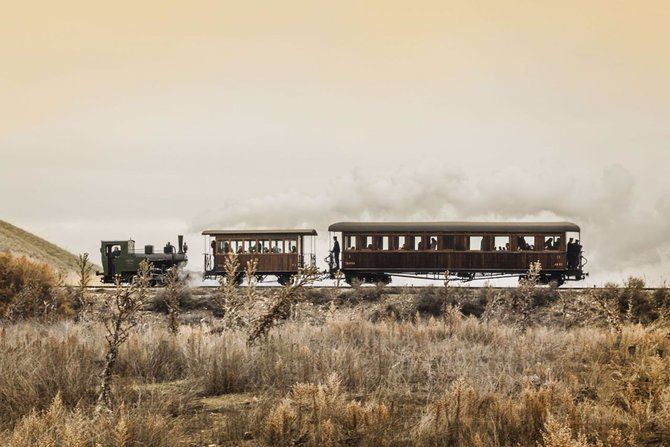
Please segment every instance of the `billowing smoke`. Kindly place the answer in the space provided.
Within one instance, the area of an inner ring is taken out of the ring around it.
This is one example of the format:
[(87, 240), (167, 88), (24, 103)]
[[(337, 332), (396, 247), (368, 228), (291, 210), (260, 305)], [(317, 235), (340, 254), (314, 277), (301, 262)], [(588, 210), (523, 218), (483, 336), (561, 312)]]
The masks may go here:
[(623, 167), (617, 165), (604, 168), (596, 177), (582, 172), (550, 173), (508, 168), (468, 175), (471, 169), (460, 170), (428, 166), (424, 169), (413, 170), (403, 169), (383, 175), (372, 175), (358, 169), (329, 183), (319, 190), (309, 191), (288, 190), (243, 200), (227, 200), (221, 208), (204, 212), (194, 221), (193, 230), (198, 231), (204, 228), (275, 228), (304, 227), (315, 228), (323, 233), (331, 222), (346, 220), (394, 220), (409, 221), (432, 220), (570, 220), (580, 225), (590, 272), (612, 275), (625, 271), (652, 272), (661, 276), (667, 271), (670, 255), (670, 194), (660, 194), (656, 197), (638, 197), (634, 177)]

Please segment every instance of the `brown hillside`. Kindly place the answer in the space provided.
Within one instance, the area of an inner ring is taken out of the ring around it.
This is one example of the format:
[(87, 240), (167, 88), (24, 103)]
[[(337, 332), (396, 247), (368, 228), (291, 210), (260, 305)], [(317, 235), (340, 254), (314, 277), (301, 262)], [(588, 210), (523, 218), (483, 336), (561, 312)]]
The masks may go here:
[(77, 259), (75, 255), (60, 247), (24, 230), (4, 221), (0, 220), (0, 252), (7, 251), (19, 256), (24, 256), (36, 262), (44, 263), (59, 271), (67, 276), (71, 276), (77, 269), (76, 263)]

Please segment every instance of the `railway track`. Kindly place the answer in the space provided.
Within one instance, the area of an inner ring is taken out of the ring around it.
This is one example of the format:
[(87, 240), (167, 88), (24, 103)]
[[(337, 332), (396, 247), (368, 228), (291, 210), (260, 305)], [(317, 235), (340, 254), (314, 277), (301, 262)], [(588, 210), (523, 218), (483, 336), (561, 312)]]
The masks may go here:
[[(404, 289), (414, 290), (418, 290), (430, 288), (441, 288), (437, 285), (429, 286), (418, 286), (412, 285), (408, 286), (396, 285), (386, 285), (383, 290), (395, 290), (400, 291)], [(566, 287), (564, 286), (555, 290), (560, 292), (575, 291), (598, 290), (605, 289), (602, 287)], [(453, 285), (449, 287), (461, 290), (479, 290), (487, 286), (469, 286)], [(113, 285), (92, 285), (85, 288), (89, 290), (104, 289), (114, 290), (115, 286)], [(219, 287), (215, 285), (201, 285), (191, 287), (192, 290), (213, 290)], [(309, 289), (338, 289), (333, 285), (316, 285), (305, 287)], [(516, 289), (516, 286), (488, 286), (493, 290), (511, 290)], [(256, 289), (279, 289), (283, 287), (279, 285), (257, 285)], [(645, 291), (655, 291), (663, 287), (646, 287), (641, 289)], [(346, 290), (352, 288), (347, 285), (343, 285), (338, 288)], [(372, 285), (366, 285), (361, 287), (370, 288), (375, 287)], [(240, 288), (245, 288), (243, 284)], [(70, 286), (74, 288), (79, 286)], [(161, 289), (160, 286), (155, 289)]]

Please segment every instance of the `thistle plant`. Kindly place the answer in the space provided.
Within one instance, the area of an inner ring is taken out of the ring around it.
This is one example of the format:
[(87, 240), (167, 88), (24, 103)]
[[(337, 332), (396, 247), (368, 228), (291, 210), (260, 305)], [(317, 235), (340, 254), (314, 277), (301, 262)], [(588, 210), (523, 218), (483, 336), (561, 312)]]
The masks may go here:
[(112, 374), (117, 361), (120, 346), (127, 341), (131, 330), (137, 323), (137, 314), (146, 301), (148, 293), (151, 265), (148, 261), (144, 260), (139, 265), (138, 273), (129, 286), (123, 287), (120, 282), (120, 277), (116, 276), (116, 288), (113, 299), (109, 303), (110, 316), (104, 320), (106, 331), (105, 337), (107, 348), (105, 363), (101, 376), (101, 383), (97, 401), (96, 412), (105, 409), (110, 409), (112, 404), (111, 394)]
[(93, 265), (89, 262), (89, 253), (83, 253), (78, 256), (77, 261), (77, 273), (78, 277), (77, 288), (78, 288), (76, 298), (79, 309), (80, 316), (85, 315), (91, 304), (88, 299), (87, 292), (87, 287), (91, 284), (92, 277)]
[(182, 272), (179, 266), (175, 265), (168, 270), (165, 275), (165, 302), (168, 313), (168, 328), (171, 334), (176, 335), (179, 331), (179, 324), (178, 320), (179, 316), (180, 306), (179, 298), (184, 288), (184, 282), (182, 278)]
[(443, 274), (444, 275), (443, 286), (445, 290), (449, 290), (451, 280), (450, 277), (450, 271), (447, 269), (446, 269)]
[(498, 310), (504, 303), (504, 301), (501, 294), (496, 294), (488, 281), (484, 287), (484, 293), (486, 298), (486, 302), (484, 311), (482, 315), (482, 320), (486, 322), (492, 321), (496, 316)]
[(219, 278), (219, 287), (217, 291), (214, 295), (215, 302), (224, 315), (224, 327), (229, 328), (234, 327), (243, 323), (241, 312), (244, 302), (238, 298), (238, 282), (240, 265), (237, 254), (231, 251), (226, 254), (226, 259), (224, 265), (225, 275)]
[(342, 280), (344, 279), (344, 274), (339, 269), (333, 273), (334, 285), (335, 287), (329, 290), (328, 292), (330, 300), (330, 303), (328, 311), (328, 319), (332, 321), (334, 319), (336, 310), (337, 310), (336, 301), (339, 295), (341, 287)]
[(515, 295), (513, 307), (518, 310), (519, 316), (519, 324), (522, 331), (526, 330), (530, 322), (530, 316), (533, 306), (533, 295), (539, 279), (542, 268), (540, 261), (535, 262), (531, 262), (526, 276), (520, 280), (518, 288), (519, 296)]
[(246, 295), (248, 302), (252, 302), (256, 295), (256, 289), (257, 281), (256, 274), (258, 263), (258, 258), (254, 258), (247, 261), (245, 268), (245, 278), (247, 282)]
[(266, 309), (255, 322), (248, 336), (247, 342), (250, 346), (260, 338), (265, 337), (278, 320), (282, 318), (286, 318), (290, 313), (292, 306), (304, 298), (305, 287), (311, 285), (320, 278), (320, 272), (316, 266), (309, 266), (301, 269), (290, 279), (291, 280), (272, 297), (269, 305)]
[(462, 310), (461, 304), (452, 302), (451, 297), (452, 291), (450, 285), (450, 272), (447, 268), (444, 273), (443, 287), (441, 291), (443, 300), (442, 309), (443, 320), (447, 326), (452, 327), (459, 323), (462, 318), (461, 308)]

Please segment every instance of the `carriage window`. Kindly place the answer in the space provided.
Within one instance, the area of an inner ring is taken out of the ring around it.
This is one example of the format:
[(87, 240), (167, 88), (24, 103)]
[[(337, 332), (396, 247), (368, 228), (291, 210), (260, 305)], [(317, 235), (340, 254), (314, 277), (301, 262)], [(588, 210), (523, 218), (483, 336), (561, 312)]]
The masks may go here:
[(469, 239), (469, 250), (474, 251), (480, 251), (485, 249), (484, 242), (484, 238), (481, 236), (470, 236)]
[(358, 247), (356, 248), (363, 249), (372, 249), (371, 241), (371, 237), (367, 236), (358, 236)]
[(282, 253), (283, 251), (283, 241), (279, 240), (272, 240), (271, 243), (271, 252), (274, 253)]
[(345, 249), (351, 251), (351, 250), (355, 250), (355, 237), (351, 236), (345, 236)]
[(424, 239), (420, 236), (414, 236), (412, 246), (414, 250), (424, 250), (425, 248), (423, 240)]
[(547, 236), (545, 237), (544, 238), (544, 250), (559, 250), (561, 245), (561, 240), (560, 236)]
[(517, 250), (521, 250), (525, 251), (534, 250), (534, 244), (535, 240), (534, 236), (517, 236)]
[(298, 253), (297, 246), (297, 242), (294, 240), (289, 240), (291, 241), (287, 241), (287, 251), (291, 253)]
[(231, 248), (231, 244), (230, 241), (220, 241), (219, 246), (219, 252), (224, 254), (230, 252)]
[(381, 248), (383, 250), (389, 250), (390, 248), (389, 240), (389, 236), (384, 236), (380, 239), (382, 239), (382, 243)]
[(408, 244), (407, 240), (405, 236), (399, 236), (398, 241), (398, 246), (400, 250), (408, 250)]
[(427, 237), (428, 244), (427, 249), (432, 250), (437, 250), (438, 248), (438, 236), (434, 235), (432, 235)]
[(510, 249), (510, 237), (508, 236), (495, 236), (494, 239), (494, 250), (503, 251), (509, 251)]
[(259, 240), (258, 243), (258, 252), (263, 253), (268, 253), (270, 252), (270, 248), (269, 241), (267, 240)]
[(230, 241), (229, 246), (229, 251), (231, 251), (235, 253), (237, 253), (242, 243), (242, 242), (238, 240), (233, 240), (235, 241)]

